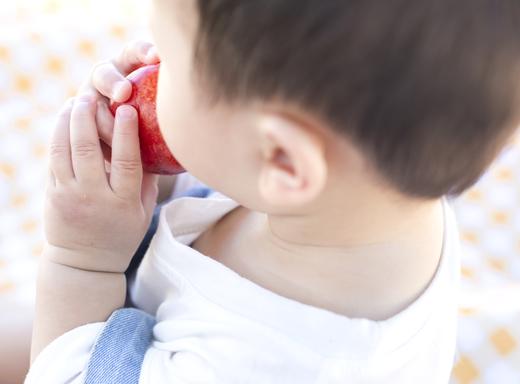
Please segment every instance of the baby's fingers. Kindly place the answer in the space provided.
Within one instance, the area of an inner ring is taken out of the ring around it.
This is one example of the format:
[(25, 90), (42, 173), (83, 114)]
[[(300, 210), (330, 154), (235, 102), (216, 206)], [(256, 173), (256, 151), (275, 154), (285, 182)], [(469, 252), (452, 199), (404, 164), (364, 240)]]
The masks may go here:
[(70, 140), (72, 164), (76, 180), (80, 183), (85, 185), (94, 186), (105, 185), (107, 181), (105, 171), (104, 161), (95, 119), (96, 109), (95, 105), (89, 97), (79, 97), (75, 102), (71, 113), (70, 126)]
[(112, 142), (113, 133), (114, 127), (114, 117), (108, 107), (105, 101), (98, 101), (97, 104), (96, 118), (96, 122), (98, 129), (99, 135), (103, 142), (111, 146)]
[(157, 51), (153, 44), (145, 41), (133, 41), (125, 46), (118, 57), (115, 58), (112, 62), (119, 72), (125, 75), (125, 76), (141, 66), (148, 64), (155, 64), (159, 62), (159, 59)]
[(141, 193), (141, 186), (143, 174), (138, 133), (137, 111), (132, 107), (128, 105), (122, 105), (117, 109), (116, 114), (113, 139), (112, 143), (110, 183), (112, 189), (116, 195), (123, 199), (136, 202), (140, 201)]
[(91, 76), (93, 85), (97, 92), (110, 99), (120, 102), (124, 102), (130, 97), (132, 89), (131, 83), (119, 71), (112, 62), (102, 62), (95, 67)]
[(50, 156), (49, 161), (50, 171), (54, 177), (54, 181), (58, 184), (64, 184), (73, 179), (74, 179), (74, 173), (72, 165), (70, 143), (70, 118), (74, 100), (70, 99), (59, 113), (50, 146)]
[(96, 100), (101, 100), (105, 97), (121, 103), (125, 102), (131, 95), (132, 88), (130, 82), (126, 80), (126, 76), (136, 69), (147, 64), (155, 64), (160, 62), (156, 48), (151, 43), (143, 41), (135, 41), (126, 45), (118, 56), (111, 60), (98, 63), (91, 72), (89, 77), (81, 86), (79, 90), (79, 94), (89, 94)]
[(90, 92), (94, 91), (108, 98), (121, 103), (126, 101), (131, 95), (132, 88), (131, 84), (126, 78), (132, 71), (146, 64), (153, 64), (159, 61), (158, 55), (156, 50), (152, 43), (141, 41), (135, 41), (126, 45), (118, 56), (112, 60), (102, 62), (96, 65), (91, 74), (91, 79), (81, 89), (82, 92)]

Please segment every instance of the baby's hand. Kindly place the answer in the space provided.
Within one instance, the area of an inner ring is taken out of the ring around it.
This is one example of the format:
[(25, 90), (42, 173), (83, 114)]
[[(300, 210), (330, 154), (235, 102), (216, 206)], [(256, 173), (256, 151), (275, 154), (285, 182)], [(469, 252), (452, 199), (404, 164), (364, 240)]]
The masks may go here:
[(68, 102), (59, 115), (50, 147), (49, 180), (46, 187), (44, 221), (45, 233), (50, 252), (45, 253), (52, 261), (79, 269), (109, 272), (125, 272), (150, 223), (158, 192), (156, 175), (143, 173), (140, 155), (136, 109), (127, 105), (121, 106), (117, 111), (113, 128), (111, 173), (106, 173), (96, 122), (96, 101), (91, 95), (85, 95)]
[(157, 51), (152, 43), (141, 41), (134, 41), (126, 45), (120, 53), (120, 54), (111, 60), (101, 62), (94, 66), (89, 77), (83, 84), (80, 89), (80, 94), (90, 94), (97, 105), (96, 121), (98, 126), (99, 134), (102, 140), (102, 148), (105, 159), (110, 160), (110, 148), (112, 140), (114, 121), (113, 116), (108, 108), (110, 99), (121, 103), (126, 101), (130, 98), (132, 90), (132, 85), (126, 78), (127, 75), (143, 65), (154, 64), (160, 62)]

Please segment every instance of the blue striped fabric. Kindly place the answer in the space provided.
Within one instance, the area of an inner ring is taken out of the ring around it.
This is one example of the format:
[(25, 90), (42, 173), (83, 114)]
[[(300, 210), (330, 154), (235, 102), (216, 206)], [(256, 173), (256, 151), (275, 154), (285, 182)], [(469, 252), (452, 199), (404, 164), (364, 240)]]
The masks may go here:
[(87, 366), (85, 384), (138, 384), (141, 368), (145, 353), (151, 343), (155, 318), (143, 311), (133, 308), (123, 308), (113, 312), (95, 343)]

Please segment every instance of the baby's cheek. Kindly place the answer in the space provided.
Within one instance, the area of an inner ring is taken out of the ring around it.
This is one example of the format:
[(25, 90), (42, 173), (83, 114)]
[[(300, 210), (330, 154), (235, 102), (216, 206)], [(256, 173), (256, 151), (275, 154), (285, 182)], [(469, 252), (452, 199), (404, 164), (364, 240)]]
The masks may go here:
[(159, 127), (164, 138), (166, 139), (166, 135), (165, 128), (168, 124), (166, 120), (165, 111), (166, 110), (164, 105), (165, 99), (164, 94), (163, 87), (164, 80), (163, 82), (164, 73), (161, 71), (159, 75), (156, 100), (157, 115), (157, 119), (159, 123)]
[(182, 139), (179, 136), (182, 123), (182, 108), (176, 100), (176, 96), (171, 89), (170, 85), (171, 81), (167, 71), (165, 71), (161, 68), (159, 79), (156, 104), (157, 102), (157, 117), (162, 135), (169, 149), (177, 159), (178, 146), (177, 142)]

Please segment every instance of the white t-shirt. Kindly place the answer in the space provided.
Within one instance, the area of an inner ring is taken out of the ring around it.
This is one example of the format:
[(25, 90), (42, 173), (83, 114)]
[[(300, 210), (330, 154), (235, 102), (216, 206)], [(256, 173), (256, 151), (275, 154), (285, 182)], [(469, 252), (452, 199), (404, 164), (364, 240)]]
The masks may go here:
[[(446, 200), (444, 202), (445, 222), (443, 250), (439, 266), (431, 283), (419, 298), (400, 313), (384, 321), (350, 318), (280, 296), (242, 277), (222, 264), (196, 251), (189, 246), (199, 235), (239, 204), (215, 191), (206, 198), (183, 197), (172, 201), (162, 208), (157, 231), (133, 281), (129, 282), (131, 298), (136, 307), (156, 317), (152, 342), (146, 351), (139, 378), (140, 384), (193, 383), (299, 383), (352, 383), (441, 384), (448, 383), (455, 355), (456, 334), (460, 264), (458, 234), (454, 216)], [(105, 323), (93, 323), (76, 328), (57, 338), (42, 351), (32, 366), (25, 384), (40, 383), (83, 383), (86, 367), (95, 338), (102, 330)]]

